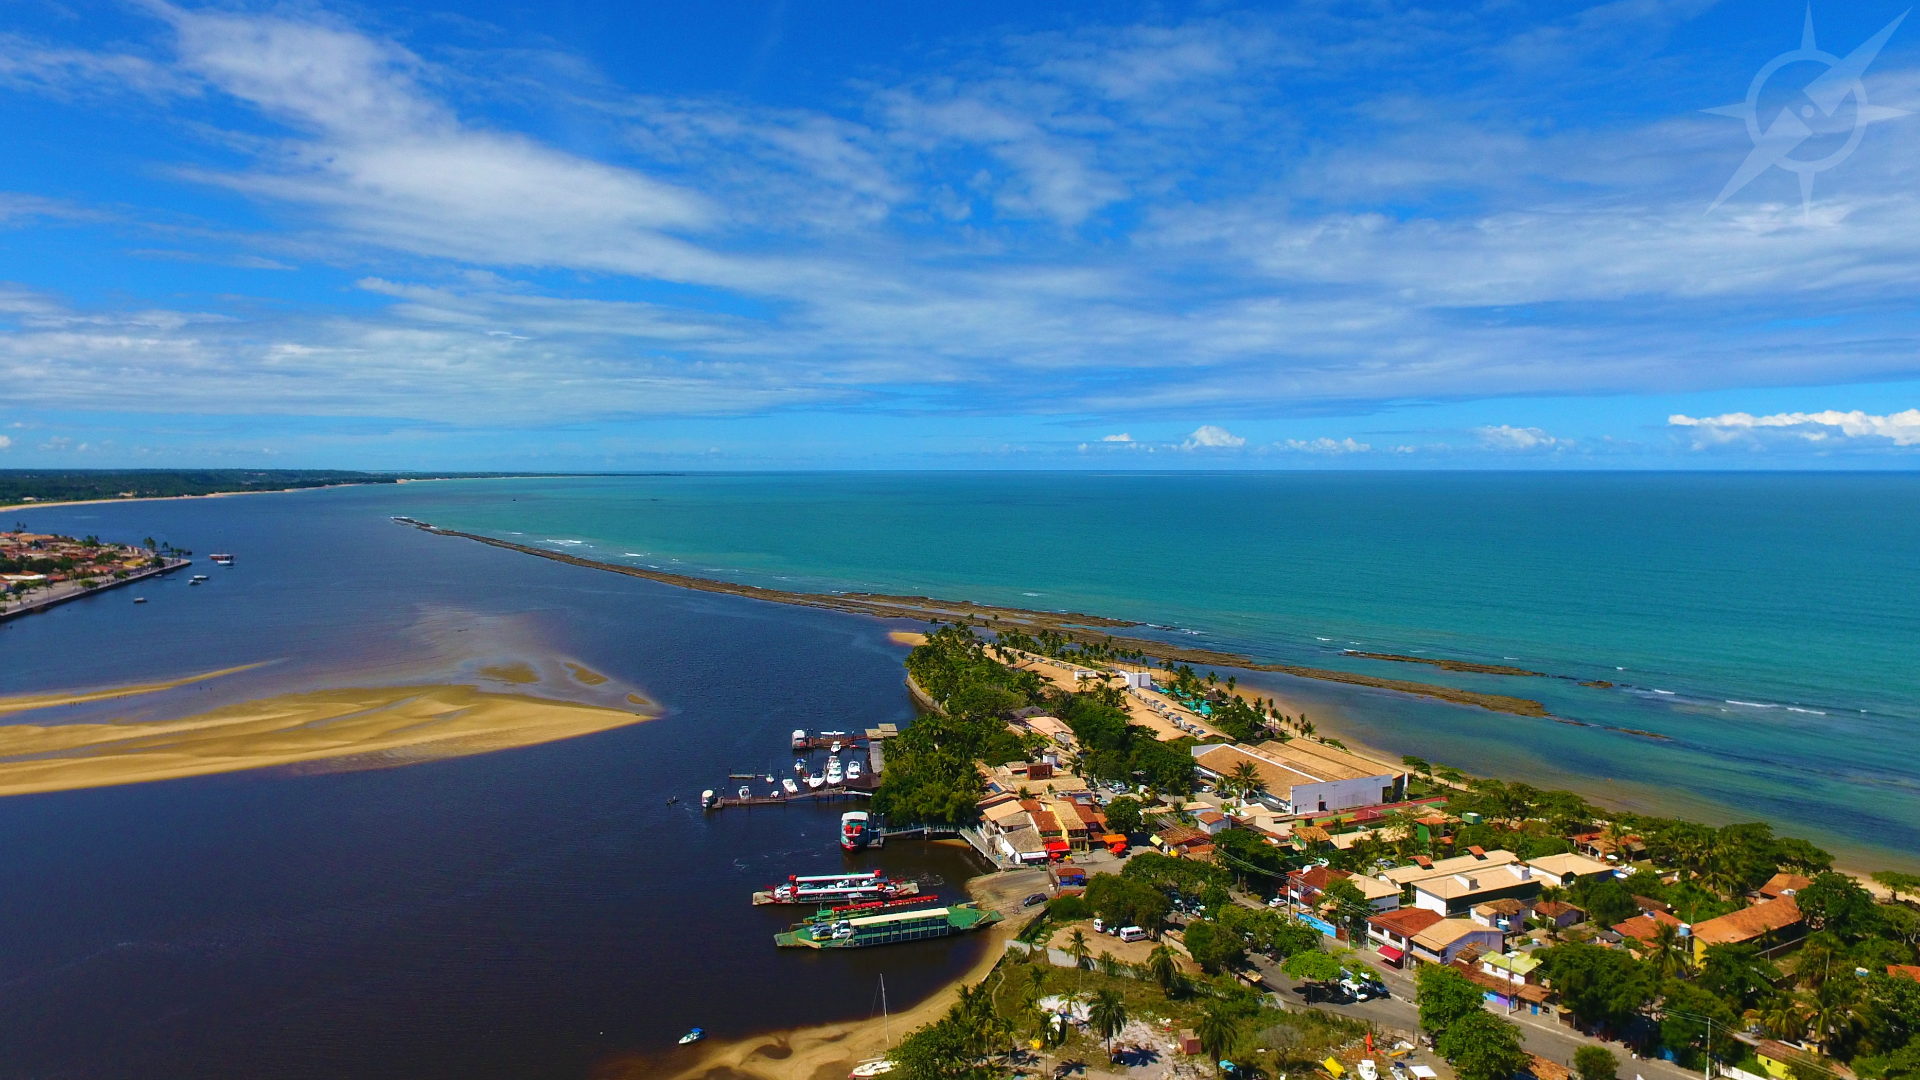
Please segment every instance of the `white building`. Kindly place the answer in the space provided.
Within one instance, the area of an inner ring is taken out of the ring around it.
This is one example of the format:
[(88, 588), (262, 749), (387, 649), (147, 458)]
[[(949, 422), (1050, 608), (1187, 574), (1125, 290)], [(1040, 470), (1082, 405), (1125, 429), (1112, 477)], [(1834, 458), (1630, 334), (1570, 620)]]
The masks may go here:
[(1404, 794), (1406, 774), (1376, 761), (1302, 738), (1287, 742), (1271, 741), (1252, 746), (1215, 744), (1192, 747), (1199, 773), (1214, 781), (1229, 775), (1243, 762), (1251, 762), (1265, 786), (1255, 797), (1286, 813), (1313, 813), (1335, 811), (1396, 801)]
[(1126, 688), (1146, 690), (1154, 689), (1154, 678), (1152, 672), (1134, 672), (1128, 671), (1121, 673), (1124, 680), (1123, 684)]

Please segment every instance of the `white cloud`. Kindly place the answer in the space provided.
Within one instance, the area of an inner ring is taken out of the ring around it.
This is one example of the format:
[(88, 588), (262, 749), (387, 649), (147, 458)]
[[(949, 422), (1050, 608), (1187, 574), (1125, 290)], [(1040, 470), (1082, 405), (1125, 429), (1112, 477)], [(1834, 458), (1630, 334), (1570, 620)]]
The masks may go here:
[(1901, 447), (1920, 445), (1920, 409), (1911, 409), (1878, 417), (1861, 411), (1843, 412), (1832, 410), (1815, 413), (1783, 413), (1760, 416), (1739, 412), (1699, 418), (1676, 414), (1669, 417), (1669, 425), (1695, 429), (1695, 448), (1772, 436), (1818, 443), (1853, 440), (1869, 443), (1886, 441)]
[(1473, 430), (1483, 445), (1500, 450), (1523, 451), (1545, 449), (1567, 444), (1565, 440), (1557, 439), (1538, 427), (1519, 428), (1508, 425), (1482, 426)]
[(1129, 443), (1133, 441), (1132, 436), (1128, 433), (1122, 433), (1104, 436), (1101, 441), (1112, 443)]
[(1298, 440), (1290, 439), (1277, 445), (1287, 450), (1319, 454), (1340, 454), (1369, 452), (1372, 448), (1370, 444), (1358, 442), (1351, 437), (1337, 440), (1327, 437), (1322, 437), (1311, 440)]
[(1245, 437), (1236, 436), (1226, 429), (1215, 425), (1202, 425), (1194, 431), (1182, 445), (1183, 449), (1191, 450), (1197, 447), (1218, 448), (1228, 448), (1245, 446), (1246, 441)]
[(10, 437), (6, 436), (0, 436), (0, 450), (7, 450), (11, 445), (12, 441)]

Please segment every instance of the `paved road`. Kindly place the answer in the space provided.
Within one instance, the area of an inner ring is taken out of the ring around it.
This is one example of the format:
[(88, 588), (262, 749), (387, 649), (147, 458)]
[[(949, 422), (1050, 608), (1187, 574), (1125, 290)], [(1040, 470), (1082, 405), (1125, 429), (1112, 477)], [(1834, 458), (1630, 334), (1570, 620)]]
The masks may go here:
[[(1702, 1080), (1699, 1076), (1665, 1061), (1632, 1058), (1624, 1045), (1590, 1038), (1543, 1015), (1537, 1017), (1523, 1011), (1503, 1015), (1520, 1026), (1527, 1051), (1570, 1067), (1576, 1050), (1584, 1045), (1604, 1045), (1618, 1056), (1621, 1062), (1620, 1075), (1630, 1080), (1637, 1075), (1645, 1080)], [(1410, 976), (1379, 963), (1369, 965), (1380, 971), (1390, 990), (1389, 998), (1343, 1005), (1317, 1001), (1311, 1006), (1373, 1022), (1380, 1027), (1404, 1032), (1418, 1031), (1418, 1009), (1415, 1003), (1415, 986)], [(1263, 975), (1263, 983), (1289, 1005), (1306, 1006), (1306, 996), (1300, 982), (1285, 975), (1275, 963), (1256, 955), (1250, 959)], [(1438, 1066), (1424, 1050), (1416, 1060)]]

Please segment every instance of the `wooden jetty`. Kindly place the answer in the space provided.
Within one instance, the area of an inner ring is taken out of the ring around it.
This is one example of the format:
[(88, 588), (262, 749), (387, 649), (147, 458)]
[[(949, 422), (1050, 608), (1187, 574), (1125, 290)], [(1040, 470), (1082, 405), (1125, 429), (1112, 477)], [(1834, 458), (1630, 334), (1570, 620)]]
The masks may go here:
[(706, 802), (705, 809), (712, 811), (733, 807), (778, 806), (796, 802), (815, 801), (833, 801), (849, 798), (871, 798), (872, 792), (868, 789), (839, 785), (806, 791), (792, 795), (716, 795)]

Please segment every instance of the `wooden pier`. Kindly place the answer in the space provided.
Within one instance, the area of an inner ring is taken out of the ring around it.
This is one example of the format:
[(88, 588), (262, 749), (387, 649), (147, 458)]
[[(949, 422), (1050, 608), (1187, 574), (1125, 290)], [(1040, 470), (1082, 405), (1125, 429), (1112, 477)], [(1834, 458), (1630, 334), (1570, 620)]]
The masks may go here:
[(732, 807), (778, 806), (789, 803), (811, 801), (822, 802), (850, 798), (871, 798), (871, 790), (841, 785), (806, 791), (792, 795), (749, 795), (744, 797), (737, 795), (716, 796), (705, 808), (709, 811)]

